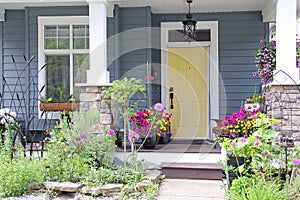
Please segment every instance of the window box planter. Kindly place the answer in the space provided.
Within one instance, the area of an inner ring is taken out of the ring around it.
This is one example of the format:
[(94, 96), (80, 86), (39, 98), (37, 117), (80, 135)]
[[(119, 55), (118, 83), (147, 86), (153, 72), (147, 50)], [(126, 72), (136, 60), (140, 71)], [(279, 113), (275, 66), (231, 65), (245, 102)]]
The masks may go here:
[(58, 102), (56, 103), (41, 103), (40, 106), (40, 110), (43, 111), (74, 111), (79, 110), (80, 104), (77, 102)]

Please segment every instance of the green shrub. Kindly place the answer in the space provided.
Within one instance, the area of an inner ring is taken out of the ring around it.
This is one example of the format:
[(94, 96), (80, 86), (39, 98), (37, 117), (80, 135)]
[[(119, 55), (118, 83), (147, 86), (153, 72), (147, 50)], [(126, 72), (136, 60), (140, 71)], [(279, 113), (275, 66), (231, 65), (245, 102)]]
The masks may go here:
[(1, 159), (0, 168), (0, 197), (4, 197), (19, 196), (24, 193), (28, 192), (28, 183), (40, 183), (44, 181), (45, 169), (44, 171), (40, 162), (35, 160), (29, 160), (23, 156), (21, 156), (11, 159)]
[(232, 200), (272, 200), (276, 199), (277, 200), (281, 200), (285, 199), (285, 195), (281, 189), (280, 191), (280, 184), (273, 180), (267, 181), (263, 179), (255, 179), (247, 177), (244, 176), (234, 180), (230, 189), (227, 193), (226, 195)]
[(59, 125), (59, 129), (53, 130), (52, 137), (47, 145), (47, 158), (44, 159), (44, 166), (48, 169), (47, 176), (47, 180), (78, 182), (85, 179), (92, 167), (101, 167), (112, 168), (112, 155), (115, 151), (115, 135), (98, 134), (94, 133), (93, 127), (100, 121), (100, 113), (96, 110), (88, 111), (75, 112), (71, 114), (71, 124), (65, 118)]

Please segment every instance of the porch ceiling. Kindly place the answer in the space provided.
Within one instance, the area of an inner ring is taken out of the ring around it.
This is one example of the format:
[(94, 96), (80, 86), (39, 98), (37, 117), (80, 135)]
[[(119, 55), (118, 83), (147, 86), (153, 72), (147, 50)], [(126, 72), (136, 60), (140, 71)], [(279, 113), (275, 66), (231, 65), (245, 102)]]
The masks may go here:
[[(185, 0), (0, 0), (0, 8), (5, 9), (21, 9), (27, 6), (67, 6), (84, 5), (88, 5), (87, 1), (106, 1), (111, 9), (111, 5), (117, 4), (121, 7), (134, 7), (151, 6), (152, 12), (155, 13), (186, 13), (188, 8)], [(264, 19), (264, 21), (274, 21), (276, 12), (275, 11), (276, 4), (276, 0), (209, 0), (211, 1), (203, 0), (194, 0), (191, 9), (192, 12), (219, 12), (242, 11), (262, 11)], [(300, 11), (300, 0), (297, 0), (297, 10)]]

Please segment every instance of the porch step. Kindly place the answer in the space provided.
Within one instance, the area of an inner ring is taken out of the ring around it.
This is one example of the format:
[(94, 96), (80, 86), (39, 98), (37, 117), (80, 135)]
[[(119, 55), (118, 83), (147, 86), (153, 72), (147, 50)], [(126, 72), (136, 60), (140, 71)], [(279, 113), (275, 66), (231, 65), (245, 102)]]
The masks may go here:
[(214, 163), (169, 163), (163, 162), (160, 166), (163, 173), (165, 174), (166, 178), (176, 178), (185, 179), (196, 179), (215, 180), (222, 180), (222, 175), (223, 177), (222, 170), (222, 165), (221, 165)]

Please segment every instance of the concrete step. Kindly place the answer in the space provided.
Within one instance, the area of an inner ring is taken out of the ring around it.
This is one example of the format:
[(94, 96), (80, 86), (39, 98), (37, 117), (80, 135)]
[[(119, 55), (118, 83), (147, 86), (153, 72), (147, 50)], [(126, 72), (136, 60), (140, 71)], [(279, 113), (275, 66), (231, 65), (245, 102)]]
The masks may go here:
[(214, 163), (175, 163), (177, 162), (171, 163), (163, 162), (160, 166), (163, 173), (165, 174), (166, 178), (177, 179), (192, 179), (213, 180), (222, 180), (223, 175), (222, 172), (222, 165), (221, 165)]

